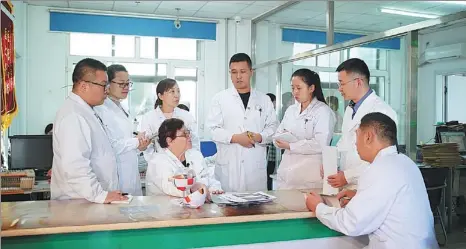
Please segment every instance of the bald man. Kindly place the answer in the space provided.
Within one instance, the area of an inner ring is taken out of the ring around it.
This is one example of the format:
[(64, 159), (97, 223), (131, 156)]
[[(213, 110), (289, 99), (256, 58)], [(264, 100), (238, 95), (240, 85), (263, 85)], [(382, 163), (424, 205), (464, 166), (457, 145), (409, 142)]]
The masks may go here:
[(346, 190), (339, 193), (336, 198), (341, 199), (343, 208), (330, 207), (324, 204), (320, 196), (315, 193), (310, 193), (307, 197), (306, 204), (309, 210), (315, 212), (318, 219), (325, 225), (332, 229), (349, 236), (369, 235), (369, 245), (365, 248), (384, 248), (437, 249), (438, 245), (434, 232), (433, 215), (431, 210), (425, 185), (419, 169), (413, 161), (406, 156), (398, 153), (396, 145), (397, 131), (395, 122), (391, 118), (384, 114), (376, 112), (367, 114), (362, 118), (361, 123), (356, 133), (357, 137), (356, 146), (361, 159), (370, 163), (370, 166), (360, 177), (357, 191), (351, 190)]

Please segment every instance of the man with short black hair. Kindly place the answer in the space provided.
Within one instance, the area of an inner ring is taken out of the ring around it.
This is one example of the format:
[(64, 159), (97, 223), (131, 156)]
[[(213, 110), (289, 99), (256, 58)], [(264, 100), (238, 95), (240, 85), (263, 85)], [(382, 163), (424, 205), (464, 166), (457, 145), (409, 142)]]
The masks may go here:
[(62, 200), (83, 198), (96, 203), (109, 203), (113, 201), (126, 200), (127, 198), (118, 191), (118, 179), (116, 158), (101, 119), (94, 111), (94, 107), (103, 103), (107, 95), (108, 80), (106, 71), (107, 67), (101, 62), (90, 58), (86, 58), (77, 63), (74, 69), (72, 77), (73, 83), (73, 88), (71, 93), (57, 113), (54, 123), (53, 134), (53, 150), (54, 156), (53, 160), (51, 184), (51, 199)]
[(341, 129), (342, 135), (337, 145), (339, 151), (341, 151), (345, 158), (341, 168), (337, 174), (329, 176), (327, 180), (332, 187), (354, 189), (357, 187), (358, 179), (362, 172), (367, 169), (368, 164), (361, 159), (357, 153), (355, 144), (356, 132), (362, 117), (369, 113), (376, 112), (384, 113), (397, 123), (397, 115), (395, 111), (379, 97), (376, 94), (370, 87), (369, 83), (370, 79), (370, 75), (369, 68), (363, 60), (356, 58), (352, 58), (344, 62), (337, 68), (339, 84), (339, 90), (344, 99), (350, 101), (349, 106), (346, 108)]
[(324, 204), (321, 197), (315, 193), (311, 193), (307, 196), (306, 203), (309, 210), (316, 213), (317, 218), (325, 225), (346, 235), (352, 236), (369, 235), (370, 242), (367, 248), (392, 248), (431, 249), (438, 248), (434, 230), (433, 216), (423, 178), (417, 165), (410, 159), (397, 151), (397, 132), (396, 123), (387, 115), (380, 113), (370, 113), (361, 118), (361, 123), (357, 131), (357, 150), (362, 160), (369, 162), (371, 166), (360, 176), (357, 192), (353, 190), (344, 190), (336, 196), (341, 200), (342, 208), (330, 207)]
[(231, 79), (234, 87), (219, 92), (213, 98), (211, 108), (206, 121), (206, 126), (211, 132), (213, 141), (217, 144), (216, 165), (216, 175), (225, 191), (258, 191), (267, 189), (267, 173), (266, 147), (277, 127), (278, 123), (272, 102), (269, 97), (262, 93), (251, 89), (250, 79), (253, 73), (251, 58), (245, 53), (239, 53), (232, 56), (229, 64)]

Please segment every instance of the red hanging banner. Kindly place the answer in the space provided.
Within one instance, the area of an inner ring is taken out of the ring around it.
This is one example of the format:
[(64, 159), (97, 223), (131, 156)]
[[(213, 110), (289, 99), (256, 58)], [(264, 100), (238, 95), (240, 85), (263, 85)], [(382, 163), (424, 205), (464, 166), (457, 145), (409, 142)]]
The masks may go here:
[[(18, 110), (17, 107), (17, 103), (15, 94), (14, 67), (15, 60), (14, 37), (14, 31), (13, 20), (9, 16), (11, 16), (11, 12), (7, 16), (2, 7), (1, 16), (1, 80), (2, 78), (1, 87), (1, 130), (3, 131), (9, 127)], [(12, 5), (9, 3), (10, 7), (6, 10), (12, 11)]]

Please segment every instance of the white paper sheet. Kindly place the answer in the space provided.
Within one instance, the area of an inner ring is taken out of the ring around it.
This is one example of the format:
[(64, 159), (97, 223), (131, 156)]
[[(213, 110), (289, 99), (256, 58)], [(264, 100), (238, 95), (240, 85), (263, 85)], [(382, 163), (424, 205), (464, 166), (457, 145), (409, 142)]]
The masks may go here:
[(324, 146), (322, 153), (324, 177), (323, 184), (323, 190), (322, 194), (327, 195), (335, 195), (338, 193), (338, 189), (333, 187), (328, 184), (327, 180), (328, 176), (332, 175), (337, 173), (337, 164), (338, 158), (337, 160), (338, 154), (337, 147), (327, 146), (325, 148)]
[(131, 195), (127, 195), (128, 199), (126, 200), (116, 201), (112, 201), (111, 204), (130, 204), (133, 198), (133, 196)]
[(274, 135), (273, 138), (275, 140), (279, 140), (284, 141), (289, 143), (293, 143), (298, 141), (298, 140), (294, 135), (289, 132), (285, 132), (283, 133), (279, 133)]

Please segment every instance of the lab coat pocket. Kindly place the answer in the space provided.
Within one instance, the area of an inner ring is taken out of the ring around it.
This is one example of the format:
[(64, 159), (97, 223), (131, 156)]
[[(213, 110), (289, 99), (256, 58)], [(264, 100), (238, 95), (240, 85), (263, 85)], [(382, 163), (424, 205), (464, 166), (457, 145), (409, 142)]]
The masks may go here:
[(235, 158), (232, 148), (229, 148), (228, 145), (221, 145), (217, 144), (217, 153), (215, 157), (215, 162), (217, 166), (224, 166), (228, 165), (229, 162)]

